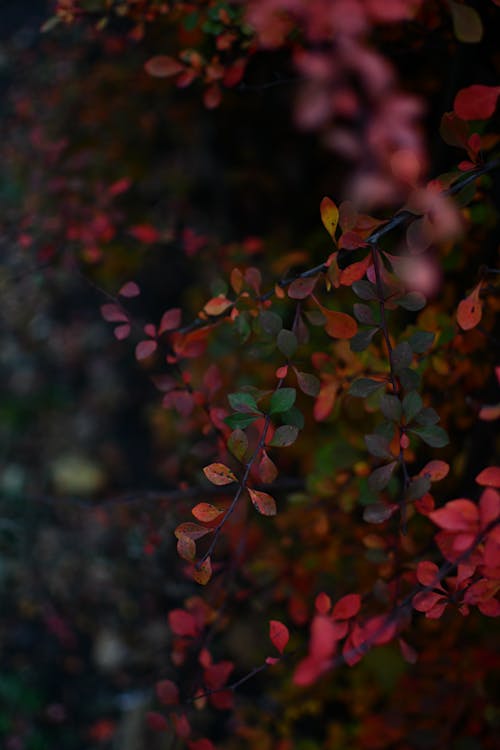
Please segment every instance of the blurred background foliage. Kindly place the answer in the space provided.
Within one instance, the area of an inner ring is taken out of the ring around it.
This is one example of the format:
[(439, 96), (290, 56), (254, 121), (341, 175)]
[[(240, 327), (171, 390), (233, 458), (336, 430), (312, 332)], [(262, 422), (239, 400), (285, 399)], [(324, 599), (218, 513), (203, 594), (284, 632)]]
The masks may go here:
[[(323, 194), (340, 199), (350, 164), (328, 152), (312, 134), (299, 133), (293, 126), (294, 73), (282, 52), (255, 57), (245, 78), (249, 85), (226, 93), (221, 108), (207, 112), (196, 89), (179, 90), (144, 74), (144, 61), (173, 44), (174, 30), (158, 21), (139, 43), (127, 39), (127, 20), (117, 20), (101, 35), (86, 25), (38, 33), (50, 11), (42, 0), (3, 0), (0, 9), (0, 205), (0, 378), (0, 588), (2, 604), (0, 619), (0, 744), (8, 750), (135, 750), (165, 746), (145, 735), (142, 714), (151, 705), (154, 682), (169, 672), (167, 612), (196, 591), (183, 577), (171, 531), (188, 516), (192, 497), (160, 500), (180, 482), (199, 483), (203, 464), (217, 455), (215, 442), (198, 415), (184, 421), (161, 409), (158, 394), (133, 356), (131, 344), (116, 342), (98, 307), (126, 281), (135, 278), (146, 292), (132, 304), (140, 321), (158, 321), (165, 309), (180, 305), (190, 320), (210, 296), (225, 290), (230, 269), (241, 262), (266, 267), (266, 288), (292, 265), (321, 263), (329, 249), (317, 210)], [(429, 652), (436, 674), (424, 673), (426, 708), (404, 686), (404, 663), (391, 646), (375, 652), (335, 685), (316, 685), (307, 697), (291, 686), (282, 667), (275, 696), (262, 697), (263, 675), (243, 689), (259, 719), (246, 739), (257, 748), (271, 747), (276, 726), (295, 735), (298, 750), (351, 747), (354, 736), (360, 747), (400, 747), (402, 729), (395, 728), (392, 744), (373, 744), (376, 728), (360, 718), (374, 715), (389, 693), (414, 705), (422, 747), (434, 747), (425, 736), (436, 737), (442, 674), (462, 669), (454, 654)], [(318, 509), (301, 531), (301, 495), (297, 493), (295, 509), (277, 521), (281, 544), (258, 523), (248, 548), (259, 551), (236, 575), (252, 581), (253, 598), (241, 605), (219, 658), (234, 658), (250, 670), (259, 660), (266, 635), (263, 612), (270, 606), (286, 617), (288, 586), (305, 594), (331, 584), (331, 565), (354, 585), (363, 559), (356, 559), (360, 535), (349, 521)], [(443, 68), (443, 36), (414, 31), (411, 44), (382, 34), (378, 42), (396, 62), (406, 88), (424, 95), (429, 106), (425, 122), (434, 175), (455, 163), (456, 154), (437, 139), (439, 118), (462, 85), (490, 78), (499, 65), (495, 31), (487, 26), (481, 48), (455, 48), (451, 33), (444, 39), (453, 59)], [(316, 455), (299, 447), (282, 456), (285, 475), (295, 465), (326, 493), (332, 473), (365, 458), (364, 445), (349, 443), (348, 432), (367, 418), (360, 406), (350, 406), (350, 420), (338, 421), (334, 437), (326, 426)], [(489, 200), (474, 208), (471, 237), (447, 251), (443, 261), (449, 273), (443, 299), (467, 287), (479, 242), (482, 263), (494, 258), (498, 241)], [(221, 329), (210, 346), (228, 382), (272, 382), (275, 364), (258, 349), (239, 345), (232, 331)], [(477, 464), (494, 455), (494, 428), (483, 422), (466, 436), (461, 454), (466, 488)], [(487, 379), (488, 350), (484, 346), (474, 367), (464, 373), (475, 395), (488, 404), (492, 385)], [(453, 383), (448, 390), (452, 438), (471, 425)], [(477, 750), (482, 746), (465, 734), (453, 750)], [(469, 639), (485, 638), (485, 627), (471, 617)], [(428, 384), (441, 395), (446, 377), (438, 374)], [(193, 364), (193, 380), (202, 381), (205, 360)], [(348, 347), (329, 343), (329, 350), (349, 359)], [(300, 548), (304, 570), (293, 570), (296, 547)], [(342, 495), (343, 509), (349, 511), (358, 496)], [(332, 530), (333, 523), (342, 540), (342, 560)], [(434, 623), (427, 623), (420, 637), (432, 638)], [(283, 574), (286, 586), (277, 592), (272, 587)], [(479, 686), (470, 705), (480, 701), (485, 685)], [(447, 701), (461, 677), (454, 675)], [(494, 717), (488, 702), (479, 709)], [(369, 551), (377, 561), (377, 544)]]

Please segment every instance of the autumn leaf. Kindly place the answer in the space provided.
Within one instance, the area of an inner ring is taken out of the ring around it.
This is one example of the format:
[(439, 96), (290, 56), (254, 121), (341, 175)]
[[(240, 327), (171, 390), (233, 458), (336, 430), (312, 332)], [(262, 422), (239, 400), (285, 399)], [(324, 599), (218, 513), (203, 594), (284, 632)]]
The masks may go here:
[(156, 350), (158, 346), (157, 342), (153, 340), (143, 340), (137, 344), (135, 351), (136, 360), (140, 361), (145, 359), (152, 355)]
[(321, 202), (320, 207), (320, 212), (322, 221), (325, 228), (333, 240), (335, 240), (335, 234), (339, 218), (339, 211), (335, 203), (329, 197), (324, 197)]
[(463, 330), (470, 330), (479, 324), (482, 316), (482, 301), (479, 295), (481, 290), (482, 282), (480, 282), (473, 290), (470, 295), (460, 302), (457, 311), (457, 322)]
[(232, 471), (228, 467), (221, 463), (214, 463), (204, 467), (203, 471), (208, 480), (213, 484), (220, 486), (229, 484), (238, 480)]
[(454, 110), (458, 116), (463, 120), (482, 120), (490, 118), (495, 112), (498, 97), (500, 94), (500, 86), (488, 86), (475, 84), (459, 91), (454, 100)]
[(206, 585), (211, 578), (212, 574), (212, 568), (211, 564), (210, 557), (208, 557), (200, 564), (195, 566), (194, 570), (192, 574), (194, 580), (198, 583), (202, 585)]
[(119, 290), (118, 295), (128, 298), (132, 298), (140, 295), (140, 288), (135, 282), (131, 281), (123, 285)]
[(274, 498), (267, 493), (247, 488), (249, 495), (254, 506), (259, 513), (266, 516), (274, 516), (277, 512), (276, 504)]
[(357, 332), (358, 326), (354, 318), (345, 313), (328, 310), (322, 307), (322, 311), (326, 318), (325, 330), (330, 337), (341, 339), (351, 339)]
[(210, 522), (214, 520), (224, 513), (224, 511), (217, 508), (213, 505), (205, 502), (202, 502), (193, 507), (191, 512), (196, 519), (202, 522)]
[(359, 594), (349, 594), (344, 596), (334, 605), (331, 616), (336, 620), (345, 620), (350, 619), (356, 616), (360, 610), (361, 606), (361, 598)]
[(479, 485), (500, 488), (500, 467), (493, 466), (483, 469), (476, 477), (476, 481)]
[(179, 74), (184, 70), (185, 66), (174, 58), (164, 55), (158, 55), (151, 58), (145, 63), (144, 67), (146, 71), (150, 76), (160, 78), (170, 77)]
[(285, 648), (288, 642), (290, 637), (288, 628), (282, 623), (276, 620), (271, 620), (269, 623), (269, 638), (280, 654), (283, 654)]
[(176, 684), (170, 680), (162, 680), (156, 683), (155, 689), (158, 700), (165, 705), (176, 705), (179, 701), (179, 690)]
[(219, 295), (213, 298), (206, 303), (203, 309), (206, 314), (212, 316), (219, 316), (230, 308), (234, 303), (223, 295)]

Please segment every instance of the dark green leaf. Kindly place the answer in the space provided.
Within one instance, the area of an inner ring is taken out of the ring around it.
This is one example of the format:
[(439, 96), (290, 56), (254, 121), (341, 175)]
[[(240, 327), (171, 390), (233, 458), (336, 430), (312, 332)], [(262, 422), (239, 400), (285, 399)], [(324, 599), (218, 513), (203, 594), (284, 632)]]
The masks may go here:
[(440, 419), (438, 414), (433, 408), (429, 407), (421, 410), (421, 411), (416, 417), (416, 422), (423, 426), (433, 425), (438, 423)]
[(368, 396), (385, 385), (384, 381), (377, 381), (367, 378), (360, 378), (353, 382), (350, 387), (348, 393), (353, 396), (363, 398)]
[(271, 311), (264, 311), (259, 314), (259, 320), (261, 327), (264, 332), (269, 334), (275, 336), (280, 332), (283, 327), (283, 324), (281, 316)]
[(270, 405), (270, 414), (275, 414), (288, 411), (292, 407), (295, 402), (296, 396), (296, 392), (295, 388), (281, 388), (274, 392), (271, 398)]
[(398, 305), (409, 311), (417, 311), (422, 309), (426, 304), (426, 299), (424, 295), (419, 292), (411, 292), (395, 301)]
[(394, 457), (391, 454), (389, 441), (383, 436), (375, 434), (364, 435), (365, 443), (370, 454), (376, 457), (389, 459)]
[(419, 499), (429, 491), (431, 483), (428, 477), (423, 476), (415, 478), (410, 484), (405, 497), (409, 500), (414, 500)]
[(319, 393), (321, 385), (320, 381), (315, 375), (307, 373), (297, 371), (296, 373), (298, 385), (301, 391), (307, 395), (314, 397), (316, 397)]
[(413, 353), (410, 346), (407, 342), (402, 342), (395, 347), (395, 348), (392, 352), (392, 362), (396, 373), (399, 373), (402, 369), (406, 368), (411, 364), (413, 357)]
[(366, 507), (363, 513), (363, 518), (366, 522), (375, 524), (382, 523), (391, 517), (399, 506), (392, 504), (389, 505), (381, 502), (377, 502), (371, 504)]
[(286, 447), (292, 445), (297, 438), (299, 431), (298, 427), (291, 425), (284, 425), (277, 428), (272, 439), (269, 443), (270, 446), (279, 447)]
[(355, 294), (360, 298), (364, 300), (377, 300), (377, 294), (375, 285), (368, 281), (364, 280), (360, 280), (353, 283), (352, 288)]
[(350, 345), (351, 351), (356, 352), (361, 352), (365, 350), (370, 344), (372, 339), (379, 329), (376, 326), (375, 328), (371, 328), (360, 331), (356, 334), (350, 339)]
[(412, 428), (411, 432), (417, 435), (427, 444), (432, 447), (439, 448), (446, 446), (449, 442), (449, 437), (445, 430), (436, 425), (432, 425), (419, 428)]
[(423, 331), (417, 331), (409, 338), (408, 342), (413, 352), (418, 353), (422, 353), (426, 351), (430, 348), (435, 338), (435, 334), (431, 332)]
[(401, 418), (402, 408), (400, 399), (396, 396), (392, 395), (384, 394), (380, 400), (380, 408), (384, 416), (388, 419), (399, 424)]
[(403, 368), (399, 374), (400, 381), (403, 387), (406, 391), (413, 390), (418, 388), (420, 383), (420, 378), (419, 374), (415, 371), (411, 369), (407, 368)]
[(296, 426), (299, 430), (303, 428), (305, 422), (304, 417), (301, 411), (294, 405), (291, 409), (286, 412), (280, 414), (280, 418), (283, 424)]
[(252, 415), (240, 413), (236, 413), (225, 418), (224, 420), (226, 424), (233, 429), (239, 428), (243, 429), (253, 423), (258, 417), (257, 415)]
[(230, 405), (234, 411), (242, 413), (262, 413), (259, 408), (253, 396), (248, 393), (242, 392), (228, 394), (228, 400)]
[(374, 491), (380, 491), (386, 487), (389, 482), (398, 462), (395, 460), (374, 470), (368, 478), (369, 487)]
[(295, 353), (297, 349), (298, 343), (297, 338), (293, 332), (286, 329), (282, 329), (279, 333), (277, 339), (277, 345), (281, 352), (289, 359), (291, 359)]
[(415, 391), (410, 391), (404, 398), (402, 403), (403, 407), (403, 412), (407, 423), (411, 422), (414, 418), (421, 410), (423, 407), (423, 403), (421, 398), (419, 394)]

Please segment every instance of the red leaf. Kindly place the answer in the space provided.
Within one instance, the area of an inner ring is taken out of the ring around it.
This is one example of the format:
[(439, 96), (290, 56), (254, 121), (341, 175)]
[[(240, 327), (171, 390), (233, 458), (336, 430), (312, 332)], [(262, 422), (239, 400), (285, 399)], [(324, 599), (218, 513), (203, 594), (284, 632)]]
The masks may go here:
[(311, 657), (319, 662), (330, 659), (338, 642), (337, 631), (335, 624), (329, 617), (317, 614), (313, 619), (311, 628), (310, 653)]
[(283, 654), (285, 648), (289, 640), (289, 631), (287, 627), (279, 621), (271, 620), (269, 624), (269, 635), (271, 641), (280, 654)]
[(326, 593), (322, 592), (317, 595), (315, 602), (315, 607), (319, 614), (326, 614), (330, 611), (332, 604), (331, 599)]
[(211, 690), (218, 690), (226, 684), (228, 679), (234, 668), (233, 662), (229, 661), (221, 661), (221, 662), (208, 666), (204, 672), (204, 681), (207, 688)]
[(405, 641), (401, 638), (399, 638), (398, 641), (402, 655), (404, 659), (407, 663), (414, 664), (417, 662), (418, 656), (416, 650), (412, 647)]
[(321, 663), (313, 657), (308, 657), (300, 661), (294, 673), (293, 678), (294, 684), (301, 686), (307, 686), (313, 683), (319, 676), (322, 670)]
[(185, 714), (172, 714), (171, 718), (174, 725), (174, 729), (177, 736), (182, 739), (187, 739), (191, 732), (191, 728), (188, 720)]
[(179, 539), (183, 536), (190, 538), (194, 540), (201, 538), (207, 534), (212, 533), (212, 529), (190, 522), (186, 522), (181, 524), (176, 528), (174, 533), (177, 539)]
[(123, 285), (119, 290), (118, 295), (128, 298), (132, 298), (140, 295), (140, 289), (136, 282), (130, 281)]
[(156, 683), (156, 694), (159, 701), (165, 705), (173, 705), (179, 703), (179, 691), (177, 686), (172, 680), (163, 680)]
[(145, 63), (144, 67), (147, 73), (153, 77), (161, 78), (174, 76), (180, 73), (184, 70), (184, 65), (174, 58), (164, 55), (158, 55), (151, 58)]
[(366, 247), (368, 246), (364, 239), (356, 233), (352, 231), (348, 231), (343, 233), (339, 241), (339, 248), (342, 249), (352, 250), (356, 249), (360, 247)]
[(123, 310), (117, 305), (113, 303), (102, 305), (100, 309), (102, 317), (109, 322), (128, 322), (129, 320), (128, 316), (124, 310)]
[(448, 475), (450, 467), (446, 462), (439, 460), (431, 460), (426, 464), (424, 468), (420, 471), (418, 476), (425, 476), (429, 478), (431, 482), (438, 481), (444, 478)]
[(252, 502), (257, 511), (263, 515), (268, 516), (274, 516), (277, 512), (276, 504), (274, 498), (267, 493), (247, 488), (249, 494)]
[(344, 286), (351, 286), (354, 282), (363, 278), (366, 272), (372, 263), (372, 259), (369, 253), (363, 260), (352, 264), (340, 272), (339, 277), (339, 283)]
[(358, 613), (361, 607), (361, 598), (359, 594), (348, 594), (343, 597), (334, 605), (331, 617), (337, 620), (345, 620), (350, 619)]
[(191, 512), (196, 519), (202, 522), (210, 522), (214, 520), (224, 513), (224, 511), (217, 508), (213, 505), (205, 502), (201, 502), (194, 507)]
[(163, 314), (158, 331), (159, 334), (175, 329), (179, 327), (181, 322), (181, 308), (173, 308), (168, 310)]
[(482, 284), (481, 281), (466, 298), (460, 302), (457, 311), (457, 322), (463, 330), (469, 330), (477, 326), (481, 319), (482, 315), (482, 307), (483, 303), (479, 295)]
[(412, 604), (414, 608), (418, 611), (426, 613), (432, 619), (438, 619), (442, 614), (447, 606), (447, 602), (445, 597), (438, 593), (430, 591), (432, 592), (420, 592), (413, 597)]
[(204, 467), (203, 471), (208, 480), (214, 485), (223, 486), (237, 481), (236, 476), (228, 467), (221, 463), (214, 463)]
[(113, 332), (115, 337), (120, 341), (126, 339), (129, 335), (131, 331), (131, 326), (127, 323), (116, 327)]
[(169, 626), (171, 630), (175, 635), (183, 637), (191, 637), (196, 638), (200, 632), (195, 618), (192, 614), (181, 609), (175, 609), (169, 612), (168, 617)]
[(197, 740), (188, 742), (188, 746), (189, 750), (217, 750), (211, 741), (205, 738), (202, 738)]
[(481, 471), (476, 477), (476, 481), (479, 485), (500, 488), (500, 467), (493, 466), (495, 467), (488, 467)]
[(143, 340), (137, 344), (135, 351), (136, 360), (140, 361), (145, 359), (152, 355), (156, 350), (158, 345), (156, 341), (150, 340)]
[(165, 717), (161, 714), (157, 712), (146, 712), (146, 721), (148, 728), (153, 731), (160, 732), (168, 730), (168, 723)]
[(443, 507), (428, 514), (432, 521), (441, 528), (450, 531), (456, 532), (463, 531), (468, 532), (473, 531), (478, 528), (479, 514), (477, 506), (471, 501), (467, 499), (458, 499), (449, 502)]
[(148, 224), (144, 224), (142, 225), (135, 225), (129, 228), (129, 234), (133, 236), (135, 239), (144, 244), (152, 244), (158, 241), (160, 237), (159, 232), (152, 226)]
[(437, 584), (437, 579), (439, 570), (436, 564), (429, 561), (420, 561), (417, 566), (417, 572), (416, 570), (417, 580), (424, 586), (429, 586)]
[(458, 92), (454, 102), (454, 110), (459, 117), (464, 120), (480, 120), (489, 118), (494, 114), (496, 107), (497, 99), (500, 94), (500, 85), (495, 87), (480, 85), (473, 85)]

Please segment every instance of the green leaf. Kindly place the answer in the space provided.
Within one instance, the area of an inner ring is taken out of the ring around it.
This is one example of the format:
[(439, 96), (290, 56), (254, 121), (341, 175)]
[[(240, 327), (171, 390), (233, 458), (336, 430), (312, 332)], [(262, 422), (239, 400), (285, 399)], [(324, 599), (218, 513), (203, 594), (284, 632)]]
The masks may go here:
[(270, 403), (270, 414), (275, 414), (288, 411), (292, 407), (295, 402), (296, 396), (296, 392), (295, 388), (281, 388), (273, 393)]
[(399, 374), (401, 384), (406, 391), (414, 390), (418, 388), (420, 384), (420, 375), (415, 371), (411, 369), (407, 368), (403, 368)]
[(281, 352), (289, 359), (291, 359), (297, 350), (298, 344), (297, 338), (293, 332), (286, 329), (282, 329), (279, 333), (277, 337), (277, 345)]
[(191, 31), (195, 30), (199, 20), (199, 15), (197, 11), (194, 11), (184, 18), (183, 24), (186, 31)]
[(291, 409), (286, 412), (280, 414), (280, 419), (282, 420), (283, 424), (296, 426), (299, 430), (303, 428), (305, 422), (304, 417), (301, 411), (294, 405)]
[(241, 343), (245, 343), (251, 335), (251, 328), (248, 314), (243, 312), (239, 314), (235, 322), (235, 328), (238, 334)]
[(435, 333), (424, 331), (417, 331), (409, 338), (408, 342), (413, 352), (418, 353), (422, 353), (429, 349), (433, 343), (435, 337)]
[(389, 441), (383, 436), (375, 434), (364, 435), (365, 443), (370, 454), (376, 457), (381, 458), (389, 459), (393, 458), (390, 448)]
[(246, 435), (241, 428), (237, 428), (230, 435), (227, 444), (230, 451), (239, 461), (242, 461), (248, 448), (248, 440)]
[(364, 280), (360, 280), (353, 283), (352, 288), (355, 294), (360, 298), (364, 300), (374, 300), (378, 299), (375, 285), (368, 281)]
[(399, 423), (401, 418), (402, 410), (401, 401), (397, 396), (384, 394), (380, 400), (380, 409), (385, 417), (393, 422)]
[(393, 422), (384, 420), (378, 424), (375, 428), (375, 433), (384, 437), (390, 442), (393, 438), (395, 430)]
[(242, 392), (228, 394), (228, 400), (230, 405), (234, 411), (242, 413), (262, 413), (259, 408), (253, 396), (248, 393)]
[(408, 367), (411, 363), (413, 358), (413, 353), (410, 346), (407, 342), (400, 342), (392, 352), (392, 361), (395, 372), (398, 373), (403, 369)]
[(274, 447), (286, 447), (292, 445), (297, 438), (299, 431), (298, 427), (291, 425), (284, 425), (277, 428), (272, 439), (268, 444)]
[(396, 303), (400, 306), (409, 311), (418, 311), (425, 307), (427, 301), (424, 295), (419, 292), (411, 292), (396, 300)]
[(374, 491), (380, 491), (386, 487), (389, 482), (394, 471), (398, 463), (399, 462), (395, 460), (374, 470), (368, 478), (368, 486)]
[(275, 336), (280, 332), (283, 327), (283, 324), (281, 316), (271, 311), (264, 311), (259, 314), (259, 320), (261, 327), (264, 332), (269, 334)]
[(353, 336), (350, 340), (350, 345), (351, 351), (356, 352), (361, 352), (365, 350), (370, 344), (374, 335), (378, 332), (379, 328), (375, 327), (376, 328), (369, 328), (359, 332)]
[(432, 447), (439, 448), (446, 446), (449, 442), (449, 438), (447, 432), (442, 428), (436, 425), (432, 425), (419, 428), (412, 428), (410, 431), (417, 435), (427, 444)]
[(404, 397), (402, 404), (403, 408), (403, 412), (407, 423), (411, 422), (414, 418), (421, 410), (423, 407), (423, 403), (421, 397), (416, 391), (412, 391)]
[(258, 417), (258, 415), (251, 415), (240, 413), (236, 413), (225, 418), (224, 421), (227, 425), (233, 429), (239, 428), (243, 429), (247, 427), (253, 423)]
[(421, 410), (419, 414), (416, 417), (416, 422), (423, 426), (433, 425), (439, 422), (440, 418), (437, 412), (433, 408), (429, 407)]
[(353, 307), (353, 312), (355, 317), (360, 323), (368, 325), (378, 325), (373, 312), (372, 308), (362, 303), (356, 303)]
[(367, 378), (360, 378), (352, 383), (348, 391), (349, 394), (356, 397), (366, 397), (373, 393), (380, 388), (385, 386), (385, 382), (381, 381), (377, 381)]
[(483, 33), (483, 27), (481, 19), (476, 10), (467, 5), (458, 3), (450, 0), (449, 5), (452, 16), (454, 31), (458, 40), (465, 43), (476, 43), (482, 40)]

